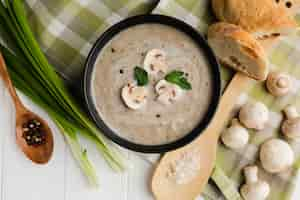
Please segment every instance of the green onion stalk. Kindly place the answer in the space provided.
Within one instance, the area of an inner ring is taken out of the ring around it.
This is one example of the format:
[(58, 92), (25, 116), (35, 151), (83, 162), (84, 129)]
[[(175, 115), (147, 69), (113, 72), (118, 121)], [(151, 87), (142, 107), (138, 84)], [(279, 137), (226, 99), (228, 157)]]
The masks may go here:
[(0, 49), (7, 63), (8, 69), (14, 84), (18, 89), (46, 111), (61, 131), (70, 147), (74, 157), (78, 162), (83, 171), (92, 185), (97, 185), (97, 179), (95, 171), (91, 163), (88, 158), (86, 150), (82, 148), (78, 140), (79, 134), (91, 140), (107, 162), (113, 169), (120, 171), (124, 169), (121, 157), (114, 149), (107, 145), (102, 135), (76, 103), (68, 92), (61, 77), (57, 74), (53, 66), (48, 61), (35, 38), (27, 20), (23, 0), (5, 0), (0, 2), (0, 32), (5, 42), (0, 43)]

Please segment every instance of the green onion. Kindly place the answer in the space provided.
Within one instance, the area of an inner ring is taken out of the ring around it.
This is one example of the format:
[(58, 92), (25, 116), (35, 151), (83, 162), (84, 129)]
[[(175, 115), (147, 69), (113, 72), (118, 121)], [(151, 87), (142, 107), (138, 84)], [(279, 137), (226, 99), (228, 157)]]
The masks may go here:
[(79, 144), (77, 135), (79, 134), (91, 140), (107, 162), (113, 169), (120, 170), (124, 168), (120, 157), (117, 152), (107, 145), (101, 133), (83, 112), (70, 95), (64, 85), (63, 80), (59, 77), (54, 68), (48, 61), (39, 46), (31, 30), (26, 17), (23, 1), (19, 0), (6, 0), (0, 2), (0, 33), (5, 37), (5, 41), (12, 51), (7, 48), (3, 45), (0, 45), (0, 49), (7, 63), (9, 71), (15, 86), (26, 95), (47, 112), (59, 128), (65, 137), (75, 158), (79, 163), (80, 167), (93, 185), (97, 185), (97, 179), (93, 168), (87, 156), (87, 152)]

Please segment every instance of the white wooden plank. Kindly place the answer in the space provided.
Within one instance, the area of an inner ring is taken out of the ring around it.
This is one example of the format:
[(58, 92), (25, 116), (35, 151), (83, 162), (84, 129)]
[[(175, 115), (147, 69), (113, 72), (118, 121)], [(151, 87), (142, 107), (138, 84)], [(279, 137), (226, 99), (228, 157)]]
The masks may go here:
[[(7, 118), (6, 121), (9, 131), (5, 133), (4, 143), (5, 147), (4, 155), (3, 176), (3, 183), (2, 200), (14, 200), (19, 199), (42, 200), (64, 199), (64, 173), (65, 147), (63, 139), (53, 123), (49, 123), (54, 133), (55, 147), (53, 156), (50, 162), (46, 165), (37, 165), (28, 160), (18, 148), (15, 142), (15, 118), (13, 108), (6, 114)], [(30, 107), (35, 112), (45, 119), (50, 122), (47, 116), (29, 102)]]
[(111, 170), (103, 159), (101, 155), (96, 149), (94, 145), (87, 141), (81, 138), (81, 143), (83, 147), (87, 149), (88, 155), (90, 159), (94, 165), (99, 179), (100, 188), (91, 188), (88, 184), (87, 180), (79, 169), (77, 164), (71, 156), (71, 153), (68, 153), (67, 159), (66, 176), (66, 200), (83, 200), (81, 199), (96, 200), (102, 199), (105, 200), (120, 200), (124, 199), (125, 187), (124, 182), (125, 174), (117, 173)]
[(140, 155), (136, 155), (132, 153), (131, 155), (130, 153), (130, 159), (134, 165), (132, 170), (128, 171), (129, 175), (128, 188), (127, 198), (123, 199), (126, 200), (154, 200), (154, 199), (151, 194), (150, 189), (150, 182), (153, 169), (154, 165), (149, 162), (145, 160), (140, 158)]
[(9, 126), (6, 125), (9, 124), (10, 119), (9, 121), (8, 115), (10, 108), (8, 105), (10, 102), (7, 101), (7, 98), (5, 98), (6, 92), (5, 94), (4, 86), (2, 80), (0, 80), (0, 181), (1, 179), (0, 188), (0, 192), (1, 194), (0, 199), (4, 199), (2, 197), (2, 186), (3, 181), (2, 177), (3, 167), (4, 161), (3, 163), (4, 145), (4, 137), (7, 132), (9, 132)]

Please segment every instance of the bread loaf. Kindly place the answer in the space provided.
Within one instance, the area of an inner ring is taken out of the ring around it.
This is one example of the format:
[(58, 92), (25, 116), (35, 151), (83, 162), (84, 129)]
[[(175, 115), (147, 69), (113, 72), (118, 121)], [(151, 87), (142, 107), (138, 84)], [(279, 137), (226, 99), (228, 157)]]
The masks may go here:
[(278, 38), (279, 36), (286, 35), (294, 31), (297, 26), (296, 22), (294, 18), (294, 8), (299, 6), (299, 0), (212, 0), (212, 4), (214, 12), (218, 19), (222, 21), (238, 25), (242, 27), (245, 30), (253, 34), (256, 39), (262, 40)]

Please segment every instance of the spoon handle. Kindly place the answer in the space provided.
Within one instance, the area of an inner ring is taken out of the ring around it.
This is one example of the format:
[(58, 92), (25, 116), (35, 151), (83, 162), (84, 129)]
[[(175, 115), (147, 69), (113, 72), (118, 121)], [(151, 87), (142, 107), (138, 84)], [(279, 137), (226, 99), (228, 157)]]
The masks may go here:
[[(251, 82), (255, 82), (252, 79), (241, 73), (236, 73), (231, 81), (227, 87), (224, 93), (221, 98), (218, 108), (212, 121), (204, 132), (203, 134), (205, 133), (209, 133), (210, 137), (214, 137), (216, 142), (217, 141), (221, 133), (221, 131), (224, 127), (226, 123), (229, 119), (230, 114), (234, 107), (236, 103), (236, 99), (240, 96), (243, 91), (245, 91)], [(200, 140), (200, 136), (198, 140)]]
[(12, 98), (15, 105), (16, 109), (20, 109), (23, 108), (23, 105), (18, 96), (11, 80), (8, 72), (7, 69), (4, 59), (0, 51), (0, 75), (4, 82)]

